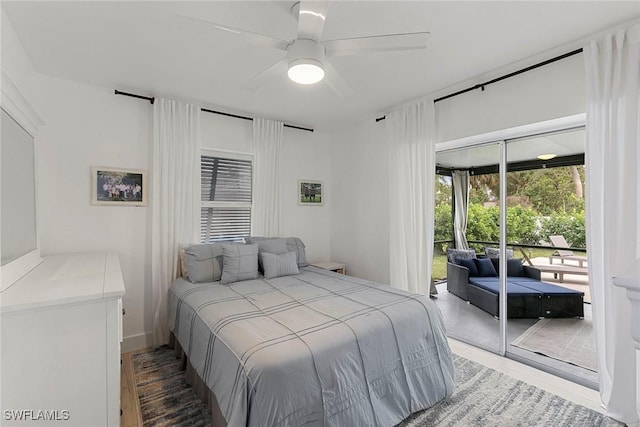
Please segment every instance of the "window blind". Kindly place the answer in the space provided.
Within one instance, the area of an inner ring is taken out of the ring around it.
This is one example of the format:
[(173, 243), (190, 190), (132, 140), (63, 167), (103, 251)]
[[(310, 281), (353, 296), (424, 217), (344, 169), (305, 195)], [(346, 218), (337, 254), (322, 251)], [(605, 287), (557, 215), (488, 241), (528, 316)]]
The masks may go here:
[(201, 196), (202, 200), (201, 215), (201, 242), (206, 243), (221, 241), (236, 241), (250, 235), (252, 191), (252, 161), (246, 160), (201, 155)]

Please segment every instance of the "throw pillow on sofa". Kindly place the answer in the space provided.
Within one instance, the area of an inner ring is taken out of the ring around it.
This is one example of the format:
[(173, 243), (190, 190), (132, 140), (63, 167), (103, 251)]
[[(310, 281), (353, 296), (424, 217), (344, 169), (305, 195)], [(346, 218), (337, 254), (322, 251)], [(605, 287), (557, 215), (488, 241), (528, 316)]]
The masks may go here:
[(490, 258), (476, 258), (473, 260), (476, 265), (478, 272), (478, 277), (494, 277), (498, 275), (493, 265)]
[[(523, 263), (522, 265), (522, 260), (517, 258), (507, 259), (507, 277), (526, 277), (526, 272), (525, 274)], [(499, 273), (500, 266), (499, 268), (500, 262), (498, 258), (492, 258), (491, 260), (493, 264), (495, 271)]]
[(462, 266), (468, 269), (469, 271), (469, 277), (475, 277), (479, 276), (479, 273), (475, 263), (473, 259), (460, 259), (456, 258), (455, 260), (455, 264)]
[[(489, 258), (499, 258), (500, 256), (500, 252), (499, 248), (484, 247), (485, 255)], [(507, 259), (513, 259), (514, 257), (514, 253), (513, 249), (506, 248), (506, 253)]]
[(507, 259), (507, 275), (514, 277), (522, 277), (526, 276), (523, 265), (521, 259), (513, 258), (515, 259)]
[(452, 263), (456, 263), (455, 259), (472, 259), (476, 257), (475, 250), (471, 249), (466, 250), (462, 249), (457, 249), (447, 248), (447, 255), (448, 261)]

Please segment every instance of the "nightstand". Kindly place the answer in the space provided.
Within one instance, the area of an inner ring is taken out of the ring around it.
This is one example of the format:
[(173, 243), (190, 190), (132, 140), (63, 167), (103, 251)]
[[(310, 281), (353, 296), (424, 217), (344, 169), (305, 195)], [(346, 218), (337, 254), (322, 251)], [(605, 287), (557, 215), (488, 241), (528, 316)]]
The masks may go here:
[(332, 262), (331, 261), (327, 262), (319, 262), (311, 263), (312, 266), (314, 266), (336, 272), (342, 274), (346, 274), (346, 268), (344, 264), (336, 262)]

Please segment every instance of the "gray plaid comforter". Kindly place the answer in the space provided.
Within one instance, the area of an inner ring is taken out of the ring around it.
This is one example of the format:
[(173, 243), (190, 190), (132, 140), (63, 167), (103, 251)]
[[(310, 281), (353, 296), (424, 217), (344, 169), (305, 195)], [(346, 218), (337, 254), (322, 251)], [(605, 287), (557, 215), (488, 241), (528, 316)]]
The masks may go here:
[(244, 281), (221, 286), (219, 282), (194, 284), (181, 278), (176, 280), (169, 292), (170, 327), (198, 374), (215, 394), (222, 412), (229, 426), (393, 426), (413, 412), (430, 407), (453, 392), (454, 372), (451, 353), (447, 343), (441, 314), (433, 302), (423, 295), (412, 294), (386, 286), (312, 267), (305, 267), (299, 275)]

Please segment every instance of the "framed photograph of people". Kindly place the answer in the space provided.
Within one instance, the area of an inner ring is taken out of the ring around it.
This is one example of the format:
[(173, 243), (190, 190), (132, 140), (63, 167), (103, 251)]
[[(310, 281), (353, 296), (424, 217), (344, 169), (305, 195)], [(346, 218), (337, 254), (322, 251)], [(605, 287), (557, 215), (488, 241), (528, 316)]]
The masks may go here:
[(106, 167), (91, 167), (92, 183), (92, 189), (91, 204), (96, 205), (119, 206), (147, 206), (148, 201), (147, 194), (147, 182), (146, 171), (142, 170), (121, 169)]
[(318, 181), (304, 180), (298, 180), (298, 205), (317, 206), (322, 206), (324, 198), (323, 183)]

